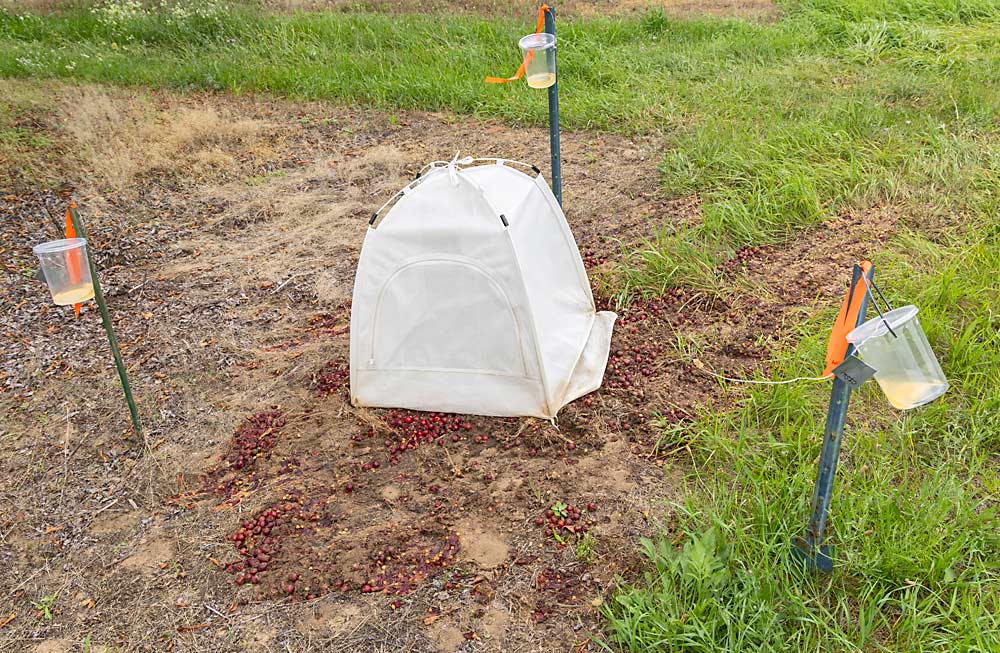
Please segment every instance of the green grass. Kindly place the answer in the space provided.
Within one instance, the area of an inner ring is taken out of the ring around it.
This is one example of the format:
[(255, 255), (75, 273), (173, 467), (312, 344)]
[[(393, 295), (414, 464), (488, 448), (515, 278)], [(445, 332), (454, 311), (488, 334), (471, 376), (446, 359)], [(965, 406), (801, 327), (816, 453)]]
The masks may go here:
[[(1000, 302), (999, 151), (1000, 79), (1000, 2), (983, 0), (806, 0), (785, 3), (782, 19), (766, 24), (714, 19), (672, 20), (657, 12), (634, 18), (560, 21), (561, 112), (566, 127), (615, 131), (664, 143), (660, 174), (665, 195), (700, 194), (704, 221), (685, 230), (661, 225), (652, 241), (629, 253), (613, 281), (622, 300), (679, 285), (730, 293), (715, 267), (738, 246), (781, 242), (841, 211), (885, 205), (904, 216), (902, 231), (877, 256), (878, 278), (894, 299), (914, 303), (953, 386), (946, 396), (921, 410), (892, 412), (872, 382), (855, 395), (830, 519), (838, 567), (830, 577), (805, 576), (788, 561), (789, 545), (806, 525), (828, 385), (750, 387), (732, 409), (705, 408), (696, 423), (663, 431), (661, 450), (691, 453), (690, 489), (682, 513), (683, 548), (661, 538), (643, 545), (649, 561), (646, 576), (607, 600), (608, 648), (633, 651), (1000, 651), (1000, 474)], [(483, 85), (483, 75), (510, 73), (517, 65), (515, 42), (530, 22), (489, 21), (468, 17), (320, 13), (273, 16), (244, 5), (227, 12), (203, 1), (195, 13), (168, 8), (139, 12), (70, 10), (49, 16), (0, 14), (0, 76), (66, 78), (110, 83), (281, 94), (391, 110), (427, 109), (498, 118), (514, 124), (543, 124), (544, 98), (521, 85)], [(816, 374), (832, 312), (809, 320), (775, 362), (775, 378)], [(0, 148), (32, 151), (20, 122), (0, 116)], [(932, 239), (922, 230), (935, 223)]]
[[(789, 557), (791, 540), (805, 531), (829, 386), (802, 385), (749, 388), (735, 409), (719, 411), (707, 406), (697, 423), (668, 435), (692, 451), (691, 492), (681, 509), (683, 529), (691, 534), (680, 551), (664, 540), (643, 545), (651, 566), (640, 583), (620, 591), (607, 605), (612, 647), (630, 651), (1000, 651), (1000, 497), (1000, 324), (997, 313), (1000, 266), (1000, 228), (995, 219), (975, 223), (975, 238), (939, 244), (908, 233), (880, 267), (883, 285), (920, 307), (920, 317), (953, 387), (944, 397), (921, 409), (891, 413), (875, 382), (868, 383), (852, 400), (830, 519), (837, 565), (830, 577), (804, 574)], [(780, 378), (811, 373), (823, 356), (826, 328), (832, 316), (825, 314), (801, 327), (801, 341), (773, 373)]]
[[(662, 137), (667, 148), (661, 166), (664, 190), (671, 195), (698, 193), (704, 198), (704, 224), (681, 236), (712, 245), (698, 254), (710, 264), (725, 258), (738, 246), (778, 242), (842, 209), (880, 202), (904, 203), (929, 197), (948, 209), (968, 208), (968, 169), (992, 166), (998, 158), (993, 140), (1000, 108), (1000, 4), (983, 0), (807, 0), (786, 4), (783, 20), (769, 24), (713, 19), (672, 20), (657, 12), (637, 18), (566, 20), (559, 25), (562, 117), (567, 128), (596, 129)], [(60, 77), (119, 84), (149, 84), (173, 88), (263, 92), (384, 108), (445, 110), (537, 125), (546, 121), (545, 97), (522, 84), (484, 85), (484, 75), (510, 73), (517, 65), (516, 41), (527, 23), (471, 17), (321, 13), (270, 15), (243, 4), (229, 10), (212, 2), (190, 0), (138, 12), (121, 3), (48, 15), (0, 13), (0, 76)], [(649, 294), (673, 283), (679, 271), (642, 255), (627, 269), (629, 289)], [(671, 252), (684, 248), (664, 233), (653, 248)]]

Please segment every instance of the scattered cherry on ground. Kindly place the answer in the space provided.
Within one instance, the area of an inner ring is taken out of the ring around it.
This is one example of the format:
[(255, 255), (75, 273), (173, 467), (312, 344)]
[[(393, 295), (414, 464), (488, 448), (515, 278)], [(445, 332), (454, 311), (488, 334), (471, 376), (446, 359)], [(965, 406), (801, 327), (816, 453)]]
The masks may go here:
[(277, 410), (259, 413), (246, 418), (236, 431), (230, 444), (230, 449), (226, 459), (232, 469), (241, 470), (251, 465), (259, 458), (269, 453), (274, 447), (281, 429), (285, 424), (285, 420)]
[(225, 571), (236, 576), (234, 580), (237, 585), (251, 584), (263, 586), (261, 594), (273, 597), (288, 596), (296, 599), (313, 598), (329, 591), (331, 587), (342, 589), (345, 584), (340, 582), (331, 583), (315, 575), (307, 579), (301, 573), (278, 570), (287, 566), (287, 562), (279, 558), (289, 537), (301, 537), (310, 535), (312, 526), (323, 520), (321, 511), (327, 500), (314, 499), (309, 501), (299, 494), (292, 493), (284, 495), (283, 499), (264, 508), (242, 522), (227, 538), (237, 552), (240, 558), (225, 565)]
[[(392, 435), (382, 441), (388, 452), (388, 462), (392, 465), (397, 465), (405, 453), (423, 445), (434, 444), (440, 446), (468, 441), (486, 446), (495, 436), (485, 432), (481, 425), (473, 421), (473, 417), (439, 412), (423, 412), (404, 409), (393, 409), (382, 415), (381, 419), (392, 431)], [(369, 427), (364, 434), (369, 438), (375, 438), (375, 430)], [(362, 441), (365, 436), (357, 435), (351, 438), (356, 442)], [(378, 469), (374, 461), (368, 461), (369, 469)]]
[(350, 332), (350, 315), (351, 301), (349, 300), (337, 307), (334, 311), (322, 313), (314, 316), (309, 319), (309, 330), (316, 331), (327, 335), (336, 336), (346, 334)]
[(399, 553), (392, 547), (384, 547), (372, 555), (372, 575), (362, 588), (362, 593), (383, 593), (396, 596), (402, 596), (415, 589), (418, 584), (436, 575), (453, 563), (460, 548), (460, 539), (458, 534), (453, 533), (446, 536), (443, 542), (433, 545), (418, 547)]
[[(542, 527), (545, 537), (554, 540), (558, 547), (563, 547), (588, 531), (590, 527), (594, 525), (594, 519), (585, 518), (583, 512), (575, 506), (565, 504), (560, 501), (555, 504), (544, 512), (544, 516), (540, 516), (535, 519), (536, 526)], [(588, 512), (596, 512), (596, 504), (587, 504)], [(589, 510), (592, 505), (595, 510)]]
[(343, 361), (331, 361), (326, 363), (317, 375), (314, 382), (314, 391), (317, 396), (322, 397), (332, 395), (349, 385), (350, 373), (349, 367), (347, 363)]
[(748, 246), (744, 246), (737, 249), (732, 257), (719, 265), (723, 272), (727, 274), (734, 274), (746, 269), (753, 262), (764, 254), (765, 248)]
[(539, 601), (536, 605), (536, 612), (545, 616), (552, 611), (548, 605), (553, 604), (565, 605), (577, 603), (585, 596), (585, 592), (581, 591), (582, 580), (573, 573), (562, 572), (553, 568), (547, 567), (541, 570), (535, 580), (536, 589), (551, 595), (551, 601), (545, 602)]
[(647, 342), (635, 346), (619, 348), (613, 351), (610, 356), (607, 365), (604, 380), (604, 386), (613, 389), (631, 389), (640, 387), (647, 378), (652, 377), (655, 373), (655, 362), (657, 358), (664, 350), (664, 346)]

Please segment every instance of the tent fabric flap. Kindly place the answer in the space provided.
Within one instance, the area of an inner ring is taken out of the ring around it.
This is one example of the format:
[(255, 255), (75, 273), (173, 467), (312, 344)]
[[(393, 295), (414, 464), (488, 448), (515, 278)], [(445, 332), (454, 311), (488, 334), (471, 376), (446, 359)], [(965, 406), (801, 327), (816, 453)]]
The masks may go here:
[(561, 209), (542, 178), (529, 176), (501, 161), (491, 165), (437, 166), (408, 187), (379, 221), (368, 228), (358, 265), (351, 314), (350, 388), (354, 405), (504, 416), (554, 417), (564, 404), (599, 387), (606, 366), (615, 314), (597, 312), (580, 255)]

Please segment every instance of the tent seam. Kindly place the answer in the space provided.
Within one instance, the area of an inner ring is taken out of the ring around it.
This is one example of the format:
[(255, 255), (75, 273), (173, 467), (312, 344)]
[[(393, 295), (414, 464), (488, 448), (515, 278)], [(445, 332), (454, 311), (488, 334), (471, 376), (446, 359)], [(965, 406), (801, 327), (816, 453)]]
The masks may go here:
[[(545, 403), (546, 414), (551, 418), (555, 418), (555, 413), (552, 409), (552, 403), (549, 393), (548, 382), (544, 362), (540, 348), (540, 340), (530, 296), (525, 283), (524, 272), (522, 267), (508, 227), (503, 227), (504, 234), (518, 273), (518, 278), (526, 303), (526, 313), (530, 328), (533, 341), (533, 346), (541, 380), (543, 399)], [(456, 170), (457, 177), (462, 179), (476, 189), (485, 204), (499, 217), (500, 213), (489, 199), (480, 185), (468, 177), (463, 170)], [(512, 168), (505, 169), (518, 172)]]
[(546, 414), (551, 418), (555, 418), (555, 413), (552, 409), (552, 402), (549, 395), (548, 380), (546, 374), (544, 362), (540, 349), (540, 339), (537, 329), (532, 303), (524, 281), (524, 273), (508, 227), (505, 232), (507, 242), (517, 268), (519, 281), (523, 289), (526, 302), (526, 311), (530, 327), (541, 382), (543, 398), (545, 402)]
[(596, 304), (582, 260), (578, 246), (570, 230), (564, 213), (541, 174), (533, 179), (535, 185), (542, 188), (545, 199), (557, 217), (562, 235), (566, 243), (576, 254), (574, 258), (574, 265), (577, 273), (578, 281), (590, 299), (590, 305), (596, 314)]

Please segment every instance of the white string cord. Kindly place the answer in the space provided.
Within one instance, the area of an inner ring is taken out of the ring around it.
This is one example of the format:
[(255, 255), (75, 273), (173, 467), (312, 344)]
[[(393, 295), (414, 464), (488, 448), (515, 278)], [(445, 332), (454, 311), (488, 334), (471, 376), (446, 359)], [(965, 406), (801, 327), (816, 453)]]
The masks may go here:
[[(760, 385), (784, 385), (803, 381), (812, 382), (825, 381), (834, 378), (834, 374), (831, 373), (821, 377), (797, 377), (790, 379), (778, 381), (768, 381), (740, 378), (733, 378), (718, 374), (706, 369), (704, 363), (698, 359), (693, 359), (694, 365), (702, 372), (713, 377), (730, 382), (755, 384)], [(871, 284), (863, 272), (861, 278), (865, 286), (867, 294), (879, 313), (880, 318), (885, 322), (891, 333), (892, 331), (881, 312), (879, 308), (875, 297), (872, 291), (873, 281)], [(891, 311), (892, 307), (879, 290), (879, 294)]]

